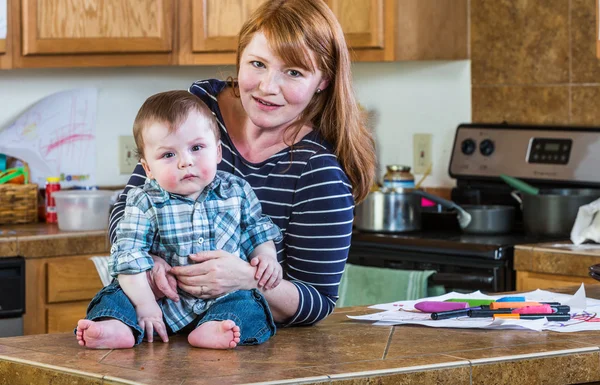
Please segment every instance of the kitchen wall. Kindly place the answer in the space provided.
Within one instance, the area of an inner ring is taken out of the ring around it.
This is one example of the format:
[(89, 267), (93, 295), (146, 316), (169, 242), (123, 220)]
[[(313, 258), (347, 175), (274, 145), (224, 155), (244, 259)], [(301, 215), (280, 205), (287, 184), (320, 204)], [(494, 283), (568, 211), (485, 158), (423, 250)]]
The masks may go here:
[[(433, 133), (433, 172), (426, 182), (425, 186), (451, 186), (454, 182), (447, 176), (448, 161), (455, 128), (460, 123), (470, 121), (471, 111), (470, 88), (470, 61), (446, 62), (380, 63), (358, 63), (354, 65), (355, 88), (360, 103), (373, 113), (371, 124), (376, 134), (379, 161), (382, 165), (394, 163), (412, 164), (412, 134), (417, 133)], [(151, 68), (59, 69), (35, 69), (0, 71), (0, 129), (6, 127), (28, 107), (49, 94), (62, 90), (78, 87), (97, 87), (99, 91), (97, 126), (97, 181), (99, 185), (120, 185), (126, 183), (128, 175), (120, 175), (118, 169), (118, 135), (131, 135), (131, 126), (137, 110), (146, 97), (162, 90), (187, 88), (193, 80), (211, 77), (224, 78), (233, 74), (233, 67), (155, 67)], [(380, 177), (386, 171), (381, 166)]]
[(472, 121), (498, 122), (502, 121), (549, 124), (600, 125), (600, 60), (596, 58), (595, 47), (597, 37), (596, 20), (596, 0), (545, 0), (541, 1), (523, 0), (471, 0), (472, 111)]

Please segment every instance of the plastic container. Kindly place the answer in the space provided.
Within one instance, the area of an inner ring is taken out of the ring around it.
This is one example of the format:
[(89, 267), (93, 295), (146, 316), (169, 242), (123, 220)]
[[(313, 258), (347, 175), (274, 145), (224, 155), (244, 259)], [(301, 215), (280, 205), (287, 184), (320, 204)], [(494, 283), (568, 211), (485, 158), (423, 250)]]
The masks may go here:
[(107, 229), (109, 213), (110, 201), (113, 191), (101, 190), (94, 190), (90, 191), (84, 190), (65, 190), (52, 193), (56, 203), (58, 218), (58, 226), (60, 230), (69, 231), (81, 231), (100, 230)]

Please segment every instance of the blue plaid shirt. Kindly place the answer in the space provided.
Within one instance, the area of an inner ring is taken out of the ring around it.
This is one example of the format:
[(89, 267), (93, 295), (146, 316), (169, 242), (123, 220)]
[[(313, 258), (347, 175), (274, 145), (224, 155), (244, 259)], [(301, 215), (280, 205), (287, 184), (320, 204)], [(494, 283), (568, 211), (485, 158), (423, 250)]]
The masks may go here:
[[(171, 266), (182, 266), (194, 263), (188, 256), (202, 251), (215, 250), (224, 250), (247, 261), (255, 247), (270, 240), (280, 241), (281, 237), (280, 229), (266, 216), (262, 215), (261, 205), (250, 185), (243, 179), (226, 172), (218, 171), (214, 181), (209, 184), (195, 201), (163, 190), (155, 180), (147, 180), (143, 186), (130, 189), (128, 193), (124, 215), (117, 228), (117, 238), (111, 249), (110, 270), (114, 277), (120, 274), (139, 274), (152, 268), (154, 263), (151, 254), (161, 257)], [(205, 311), (217, 299), (205, 300), (199, 299), (179, 289), (180, 302), (174, 302), (166, 298), (159, 300), (166, 322), (174, 332), (184, 327)]]

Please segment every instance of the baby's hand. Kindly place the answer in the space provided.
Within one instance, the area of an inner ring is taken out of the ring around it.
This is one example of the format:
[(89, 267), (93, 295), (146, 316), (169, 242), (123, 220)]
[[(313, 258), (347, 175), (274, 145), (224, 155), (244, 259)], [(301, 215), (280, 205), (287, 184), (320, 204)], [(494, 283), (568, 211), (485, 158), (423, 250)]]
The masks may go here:
[(255, 275), (255, 279), (259, 280), (258, 285), (259, 288), (264, 287), (266, 290), (274, 288), (278, 286), (282, 279), (282, 268), (278, 261), (273, 257), (262, 255), (258, 255), (252, 259), (252, 265), (258, 267)]
[(156, 301), (153, 300), (136, 307), (136, 311), (138, 319), (139, 326), (144, 330), (146, 338), (148, 342), (153, 342), (154, 330), (159, 335), (163, 342), (168, 342), (168, 337), (165, 325), (163, 321), (162, 312)]

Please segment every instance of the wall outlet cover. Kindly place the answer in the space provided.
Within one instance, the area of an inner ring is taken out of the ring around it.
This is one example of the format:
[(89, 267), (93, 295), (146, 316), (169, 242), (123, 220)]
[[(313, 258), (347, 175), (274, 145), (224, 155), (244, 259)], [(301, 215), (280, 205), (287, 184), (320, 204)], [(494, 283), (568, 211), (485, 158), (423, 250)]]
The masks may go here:
[(427, 170), (427, 168), (431, 165), (432, 159), (432, 134), (413, 134), (413, 174), (424, 174)]
[(136, 150), (137, 148), (133, 136), (119, 136), (118, 146), (119, 160), (119, 174), (131, 174), (133, 171), (138, 161)]

